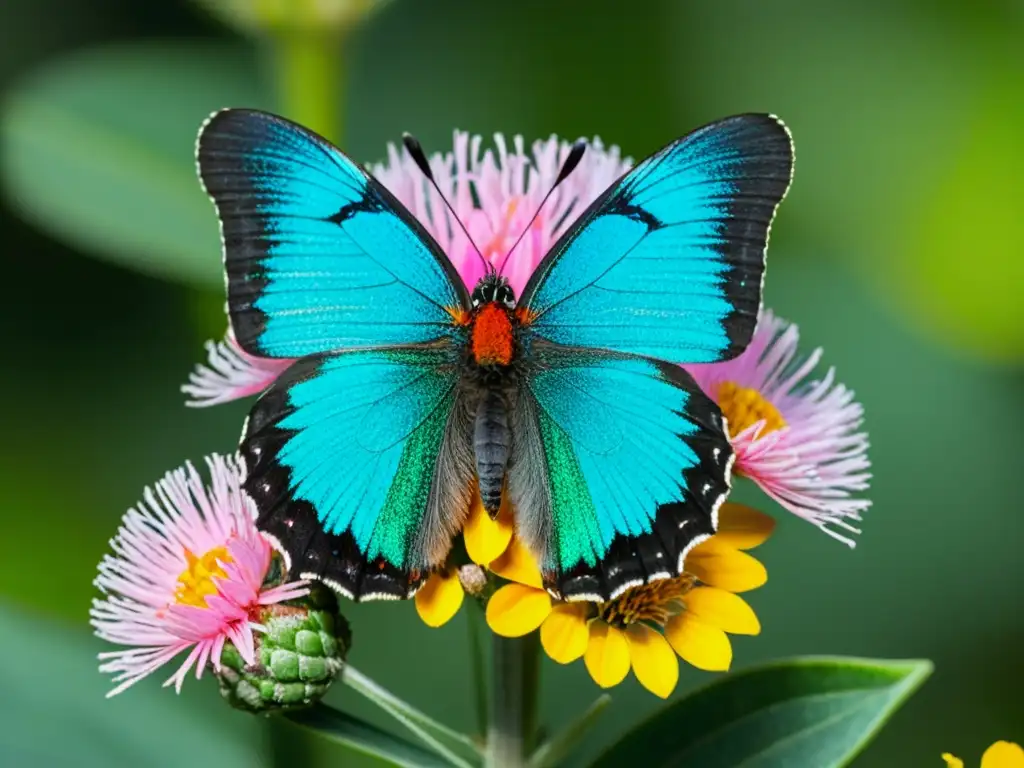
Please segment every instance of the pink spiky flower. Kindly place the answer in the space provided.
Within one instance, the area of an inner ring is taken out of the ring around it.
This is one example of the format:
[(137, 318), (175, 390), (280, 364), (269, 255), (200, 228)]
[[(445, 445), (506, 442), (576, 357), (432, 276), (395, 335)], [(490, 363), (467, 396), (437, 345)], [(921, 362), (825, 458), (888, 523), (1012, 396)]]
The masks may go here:
[[(484, 257), (505, 275), (518, 296), (534, 269), (560, 235), (591, 202), (632, 165), (630, 158), (622, 158), (618, 147), (604, 148), (599, 139), (593, 139), (576, 170), (553, 192), (541, 212), (530, 224), (545, 194), (550, 190), (572, 145), (553, 136), (527, 147), (521, 136), (513, 137), (511, 144), (500, 133), (494, 136), (494, 149), (482, 150), (482, 137), (456, 131), (452, 152), (435, 154), (428, 160), (439, 189), (452, 205), (457, 221), (404, 148), (388, 145), (386, 162), (370, 167), (371, 172), (404, 204), (441, 246), (471, 291), (483, 274), (484, 267), (459, 223), (463, 224)], [(224, 341), (207, 343), (208, 364), (198, 365), (182, 388), (192, 406), (210, 406), (263, 392), (293, 361), (256, 358), (240, 349), (229, 331)]]
[(126, 648), (100, 654), (102, 672), (113, 673), (116, 686), (107, 696), (116, 695), (187, 650), (184, 661), (166, 683), (179, 691), (188, 672), (195, 666), (198, 679), (209, 662), (218, 671), (225, 643), (230, 641), (248, 665), (254, 663), (254, 633), (264, 628), (253, 620), (260, 608), (303, 596), (308, 592), (305, 582), (290, 582), (266, 590), (263, 585), (272, 561), (272, 546), (256, 529), (252, 505), (240, 488), (240, 473), (235, 460), (214, 455), (207, 459), (212, 484), (207, 488), (191, 463), (171, 472), (144, 493), (144, 501), (127, 512), (111, 545), (113, 553), (103, 557), (95, 583), (105, 597), (94, 600), (89, 617), (98, 637)]
[(723, 363), (684, 366), (695, 378), (705, 392), (719, 404), (728, 421), (731, 441), (736, 453), (735, 472), (748, 477), (780, 505), (852, 547), (855, 543), (846, 533), (860, 533), (853, 524), (870, 505), (870, 501), (853, 495), (869, 488), (868, 434), (860, 430), (864, 409), (854, 398), (853, 392), (835, 381), (835, 371), (831, 367), (820, 380), (810, 379), (823, 354), (820, 347), (807, 356), (800, 356), (798, 328), (766, 311), (761, 316), (752, 341), (743, 354)]

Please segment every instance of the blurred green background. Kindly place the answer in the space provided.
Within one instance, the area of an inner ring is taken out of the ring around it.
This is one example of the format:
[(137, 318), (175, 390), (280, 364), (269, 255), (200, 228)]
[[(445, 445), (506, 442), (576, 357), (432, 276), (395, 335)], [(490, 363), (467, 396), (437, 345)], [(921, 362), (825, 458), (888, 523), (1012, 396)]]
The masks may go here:
[[(599, 136), (637, 158), (703, 122), (737, 111), (772, 111), (788, 121), (797, 145), (796, 182), (775, 226), (767, 284), (769, 306), (800, 324), (808, 350), (817, 344), (866, 405), (875, 475), (865, 530), (853, 552), (781, 512), (778, 534), (759, 551), (771, 579), (749, 598), (763, 620), (763, 635), (735, 642), (736, 666), (802, 653), (931, 658), (937, 671), (855, 764), (859, 766), (933, 766), (947, 749), (973, 763), (995, 739), (1024, 739), (1024, 641), (1021, 462), (1024, 254), (1018, 228), (1024, 206), (1024, 5), (1015, 0), (968, 3), (930, 0), (691, 2), (393, 0), (347, 40), (336, 90), (345, 117), (341, 145), (356, 158), (375, 161), (407, 129), (431, 151), (448, 149), (454, 127), (484, 134)], [(234, 448), (246, 404), (186, 411), (178, 387), (203, 355), (201, 342), (224, 332), (216, 220), (192, 173), (192, 142), (205, 114), (222, 106), (279, 106), (269, 47), (244, 39), (194, 5), (174, 0), (6, 0), (0, 7), (0, 160), (7, 193), (0, 209), (4, 275), (1, 306), (4, 459), (0, 464), (0, 754), (20, 766), (104, 765), (225, 766), (266, 764), (268, 744), (254, 720), (220, 705), (213, 683), (189, 684), (181, 702), (152, 679), (107, 704), (86, 622), (94, 571), (120, 516), (148, 484), (185, 459)], [(411, 605), (348, 606), (355, 633), (351, 662), (409, 701), (463, 729), (474, 727), (464, 616), (433, 632), (420, 624)], [(598, 694), (582, 666), (546, 665), (542, 714), (553, 727), (566, 722)], [(586, 749), (591, 754), (658, 704), (631, 679), (614, 691), (614, 703)], [(384, 724), (366, 703), (338, 690), (330, 700)], [(313, 746), (323, 764), (355, 764), (331, 748)], [(710, 678), (687, 667), (680, 690)], [(746, 487), (739, 498), (779, 513)]]

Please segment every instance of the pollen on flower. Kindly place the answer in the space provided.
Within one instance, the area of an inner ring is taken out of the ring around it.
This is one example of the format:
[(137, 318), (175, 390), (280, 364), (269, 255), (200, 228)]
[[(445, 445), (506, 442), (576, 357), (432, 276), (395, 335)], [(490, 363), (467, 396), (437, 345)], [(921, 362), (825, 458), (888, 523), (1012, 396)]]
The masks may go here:
[(759, 435), (762, 436), (785, 427), (786, 423), (779, 410), (760, 393), (756, 389), (743, 387), (732, 381), (725, 381), (718, 385), (717, 401), (727, 421), (730, 436), (734, 437), (760, 421), (765, 423)]
[(189, 605), (201, 608), (207, 607), (206, 597), (217, 593), (217, 587), (214, 582), (214, 578), (223, 579), (228, 576), (221, 564), (230, 564), (232, 560), (225, 545), (208, 550), (204, 555), (198, 557), (186, 547), (184, 551), (187, 567), (178, 577), (178, 587), (175, 593), (175, 602), (180, 605)]
[(663, 627), (672, 614), (682, 609), (681, 599), (694, 587), (695, 578), (686, 572), (675, 578), (659, 580), (631, 588), (612, 601), (601, 604), (598, 609), (598, 617), (610, 625), (622, 628), (640, 622), (651, 622)]

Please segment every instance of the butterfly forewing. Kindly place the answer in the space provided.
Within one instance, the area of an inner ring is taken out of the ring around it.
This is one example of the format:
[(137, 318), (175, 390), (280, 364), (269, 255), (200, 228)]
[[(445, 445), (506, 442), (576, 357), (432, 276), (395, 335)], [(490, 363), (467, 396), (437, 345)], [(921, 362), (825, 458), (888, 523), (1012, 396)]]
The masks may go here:
[(710, 363), (734, 357), (750, 342), (760, 307), (768, 234), (775, 211), (788, 189), (792, 177), (793, 153), (789, 132), (779, 120), (769, 115), (741, 115), (710, 124), (671, 144), (638, 165), (608, 189), (564, 234), (534, 272), (519, 302), (534, 332), (558, 343), (646, 355), (679, 363)]
[(452, 308), (469, 309), (468, 294), (450, 261), (420, 224), (381, 184), (324, 139), (280, 117), (249, 110), (224, 110), (209, 118), (197, 141), (197, 163), (201, 180), (216, 206), (221, 222), (230, 319), (236, 338), (245, 351), (262, 356), (290, 358), (354, 347), (425, 342), (450, 333)]

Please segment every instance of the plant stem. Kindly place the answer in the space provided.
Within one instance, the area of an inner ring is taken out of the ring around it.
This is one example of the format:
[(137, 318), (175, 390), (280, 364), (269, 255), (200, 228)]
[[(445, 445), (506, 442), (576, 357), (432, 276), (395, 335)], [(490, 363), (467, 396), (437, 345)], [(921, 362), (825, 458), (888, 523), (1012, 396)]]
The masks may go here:
[(520, 768), (526, 764), (526, 757), (535, 740), (537, 720), (537, 703), (539, 684), (539, 642), (537, 632), (521, 638), (505, 638), (494, 635), (491, 713), (485, 764), (489, 768)]
[(345, 80), (344, 53), (346, 38), (344, 31), (336, 29), (289, 29), (272, 32), (267, 40), (271, 55), (272, 74), (275, 81), (278, 106), (283, 115), (322, 135), (337, 144), (343, 140), (342, 117), (345, 93)]
[(489, 723), (486, 672), (483, 635), (484, 621), (483, 610), (477, 601), (470, 601), (467, 622), (470, 650), (471, 676), (477, 721), (477, 735), (482, 739), (486, 737)]

